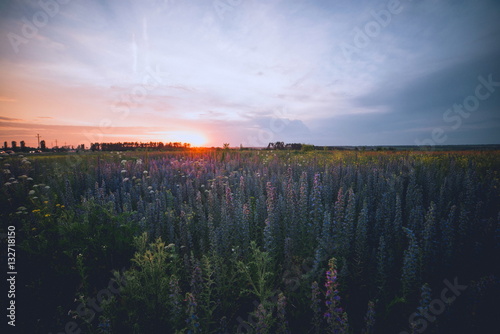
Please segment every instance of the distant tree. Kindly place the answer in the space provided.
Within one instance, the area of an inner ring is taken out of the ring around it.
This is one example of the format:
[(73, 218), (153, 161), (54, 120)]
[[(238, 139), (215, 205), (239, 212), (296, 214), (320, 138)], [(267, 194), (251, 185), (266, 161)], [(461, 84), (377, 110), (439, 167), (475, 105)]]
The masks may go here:
[(20, 149), (21, 151), (25, 151), (26, 149), (25, 141), (20, 141)]
[(286, 150), (287, 149), (296, 150), (301, 150), (302, 148), (302, 144), (294, 143), (289, 144), (291, 143), (285, 145)]
[(230, 145), (229, 143), (223, 143), (223, 149), (229, 149)]
[(302, 144), (301, 150), (305, 152), (312, 151), (315, 149), (314, 145), (306, 144)]
[(3, 145), (4, 149), (7, 149), (8, 145), (7, 147), (7, 141), (4, 141), (4, 147)]
[(12, 141), (11, 143), (12, 147), (12, 149), (14, 152), (17, 148), (17, 142), (16, 141)]
[(45, 140), (41, 140), (40, 143), (40, 149), (43, 151), (47, 150), (46, 149), (46, 145)]

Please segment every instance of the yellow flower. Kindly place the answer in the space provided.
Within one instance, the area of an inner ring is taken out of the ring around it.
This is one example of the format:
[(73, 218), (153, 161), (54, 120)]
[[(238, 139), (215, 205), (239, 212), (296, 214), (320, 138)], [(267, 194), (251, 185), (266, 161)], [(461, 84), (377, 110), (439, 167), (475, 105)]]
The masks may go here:
[(42, 203), (47, 204), (48, 204), (48, 201), (45, 201)]
[(36, 213), (42, 211), (39, 209), (35, 209), (31, 211), (34, 213)]
[(56, 207), (60, 207), (62, 205), (60, 204), (56, 204)]
[(50, 214), (45, 214), (44, 217), (50, 217)]

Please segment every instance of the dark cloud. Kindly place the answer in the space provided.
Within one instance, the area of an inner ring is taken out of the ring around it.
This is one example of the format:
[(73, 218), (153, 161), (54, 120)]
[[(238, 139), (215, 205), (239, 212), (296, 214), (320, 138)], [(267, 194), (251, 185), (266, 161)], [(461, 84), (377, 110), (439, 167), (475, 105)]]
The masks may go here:
[(8, 117), (0, 116), (0, 120), (7, 121), (21, 121), (21, 119), (12, 118)]
[[(479, 83), (478, 76), (486, 78), (491, 74), (494, 81), (500, 82), (500, 49), (497, 53), (477, 58), (439, 70), (430, 73), (410, 81), (405, 80), (405, 78), (393, 77), (375, 90), (354, 100), (355, 105), (369, 108), (378, 107), (386, 108), (390, 112), (421, 114), (433, 113), (437, 110), (445, 110), (455, 103), (461, 103), (468, 96), (472, 94)], [(500, 89), (494, 93), (500, 95)]]
[(382, 144), (389, 143), (397, 143), (414, 144), (416, 140), (420, 140), (431, 137), (432, 128), (441, 128), (445, 131), (448, 144), (481, 143), (500, 143), (499, 127), (500, 107), (500, 87), (495, 87), (489, 98), (480, 102), (478, 109), (468, 117), (461, 117), (459, 128), (452, 128), (452, 124), (444, 120), (445, 113), (456, 104), (463, 104), (465, 99), (470, 96), (474, 96), (476, 87), (481, 84), (480, 77), (488, 81), (490, 76), (494, 82), (500, 83), (500, 48), (488, 54), (479, 54), (464, 61), (439, 69), (424, 74), (415, 78), (409, 78), (394, 76), (382, 83), (374, 90), (353, 100), (355, 106), (368, 109), (386, 111), (379, 113), (364, 115), (348, 115), (324, 121), (334, 127), (338, 124), (343, 124), (337, 131), (347, 136), (349, 132), (341, 129), (349, 129), (354, 132), (360, 132), (359, 138), (368, 138), (372, 132), (376, 141)]
[[(459, 128), (453, 128), (451, 123), (443, 121), (443, 114), (451, 105), (441, 108), (435, 108), (430, 112), (421, 111), (410, 114), (403, 112), (375, 113), (361, 114), (348, 114), (319, 120), (310, 125), (311, 133), (310, 141), (316, 143), (324, 145), (413, 145), (432, 138), (432, 130), (441, 129), (445, 138), (441, 144), (457, 145), (462, 144), (500, 144), (500, 114), (498, 106), (500, 106), (500, 88), (497, 93), (478, 107), (468, 118), (462, 118)], [(463, 97), (459, 102), (463, 101)]]

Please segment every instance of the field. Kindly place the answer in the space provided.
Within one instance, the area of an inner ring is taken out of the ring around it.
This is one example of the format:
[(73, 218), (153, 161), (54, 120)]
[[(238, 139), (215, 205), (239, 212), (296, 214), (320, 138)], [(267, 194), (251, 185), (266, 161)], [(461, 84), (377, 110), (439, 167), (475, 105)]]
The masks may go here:
[(191, 150), (182, 153), (123, 152), (3, 157), (0, 190), (2, 262), (12, 266), (5, 272), (17, 272), (4, 293), (14, 293), (2, 305), (4, 313), (14, 300), (14, 322), (20, 333), (406, 333), (491, 333), (498, 329), (500, 285), (500, 151), (409, 151), (387, 152), (336, 151), (285, 151)]

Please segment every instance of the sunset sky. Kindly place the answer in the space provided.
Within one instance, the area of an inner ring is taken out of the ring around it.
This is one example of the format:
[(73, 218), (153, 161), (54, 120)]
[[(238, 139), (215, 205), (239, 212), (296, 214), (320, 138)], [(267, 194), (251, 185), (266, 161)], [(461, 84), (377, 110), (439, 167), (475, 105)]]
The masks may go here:
[(49, 145), (88, 145), (92, 142), (136, 141), (189, 142), (194, 145), (219, 146), (227, 142), (233, 146), (266, 146), (271, 141), (334, 145), (492, 144), (500, 144), (500, 1), (422, 0), (357, 1), (353, 0), (322, 1), (302, 0), (161, 0), (125, 1), (59, 0), (23, 1), (5, 0), (0, 2), (0, 141), (25, 140), (28, 146), (36, 146), (37, 132)]

